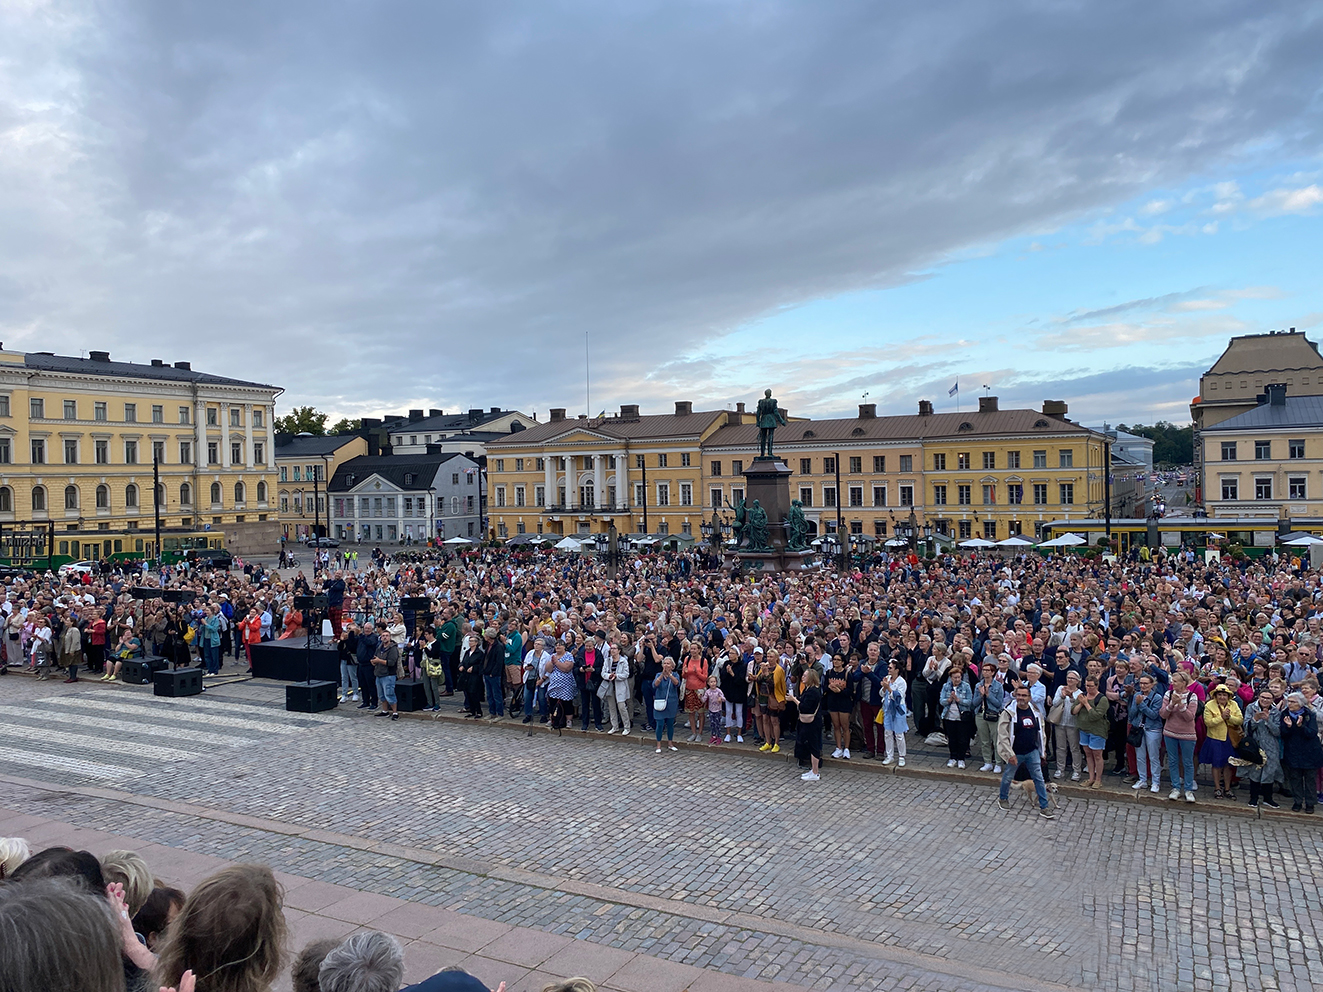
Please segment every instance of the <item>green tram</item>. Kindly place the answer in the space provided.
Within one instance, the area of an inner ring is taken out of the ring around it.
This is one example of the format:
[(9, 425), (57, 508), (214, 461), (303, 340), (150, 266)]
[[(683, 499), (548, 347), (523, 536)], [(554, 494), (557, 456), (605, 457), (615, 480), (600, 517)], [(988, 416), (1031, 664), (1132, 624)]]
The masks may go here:
[[(0, 523), (0, 567), (35, 569), (56, 569), (63, 564), (85, 560), (138, 561), (156, 557), (155, 531), (118, 529), (110, 530), (58, 529), (59, 523), (42, 521)], [(166, 564), (177, 564), (188, 549), (225, 548), (226, 536), (223, 531), (182, 528), (161, 528), (162, 561)]]
[[(1152, 521), (1139, 518), (1112, 518), (1110, 528), (1114, 546), (1119, 554), (1126, 555), (1133, 548), (1162, 546), (1172, 550), (1185, 547), (1198, 549), (1208, 547), (1219, 548), (1224, 541), (1240, 545), (1247, 556), (1254, 557), (1270, 552), (1276, 545), (1278, 536), (1289, 531), (1295, 535), (1307, 533), (1323, 537), (1323, 519), (1280, 520), (1260, 517), (1181, 517), (1162, 517)], [(1097, 547), (1097, 541), (1107, 535), (1107, 522), (1101, 518), (1049, 521), (1041, 525), (1041, 541), (1051, 540), (1069, 533), (1086, 539), (1087, 543), (1068, 549), (1080, 553)]]

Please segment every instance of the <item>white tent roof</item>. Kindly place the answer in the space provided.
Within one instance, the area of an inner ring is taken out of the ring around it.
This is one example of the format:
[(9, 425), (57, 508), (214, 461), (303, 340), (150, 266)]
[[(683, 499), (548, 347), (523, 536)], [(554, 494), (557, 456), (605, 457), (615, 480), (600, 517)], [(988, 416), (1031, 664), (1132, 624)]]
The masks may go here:
[(553, 546), (557, 549), (575, 551), (580, 550), (581, 546), (579, 542), (570, 537), (565, 537)]
[(1041, 543), (1039, 547), (1063, 547), (1076, 546), (1085, 543), (1085, 539), (1076, 535), (1071, 533), (1067, 533), (1055, 539)]
[(1033, 545), (1033, 541), (1017, 534), (1003, 540), (996, 542), (997, 546), (1006, 547), (1025, 547)]
[(446, 540), (442, 544), (449, 545), (465, 545), (473, 543), (473, 542), (466, 538), (461, 536), (457, 536)]
[(885, 542), (885, 546), (894, 547), (903, 547), (908, 546), (908, 540), (901, 538), (893, 538)]
[(1300, 546), (1323, 545), (1323, 539), (1311, 536), (1303, 536), (1283, 543), (1287, 546)]
[(994, 542), (981, 538), (973, 538), (959, 542), (959, 547), (972, 548), (987, 548), (996, 546)]

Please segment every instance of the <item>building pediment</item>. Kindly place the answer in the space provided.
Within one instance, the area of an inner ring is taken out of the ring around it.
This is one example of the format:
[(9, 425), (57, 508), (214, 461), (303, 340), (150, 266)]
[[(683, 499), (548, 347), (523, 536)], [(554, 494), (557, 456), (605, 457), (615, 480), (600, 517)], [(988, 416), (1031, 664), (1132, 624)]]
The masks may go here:
[(543, 446), (549, 447), (561, 445), (587, 444), (594, 445), (609, 443), (619, 446), (624, 443), (620, 438), (582, 428), (573, 428), (560, 435), (550, 438), (543, 442)]

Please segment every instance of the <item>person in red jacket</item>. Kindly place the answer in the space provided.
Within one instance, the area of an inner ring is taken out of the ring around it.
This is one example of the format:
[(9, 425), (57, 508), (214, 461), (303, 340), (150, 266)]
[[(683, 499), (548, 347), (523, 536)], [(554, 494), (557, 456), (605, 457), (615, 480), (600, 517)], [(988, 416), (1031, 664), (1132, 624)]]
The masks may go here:
[(252, 645), (259, 643), (261, 639), (262, 621), (257, 611), (254, 607), (243, 620), (239, 622), (238, 626), (245, 649), (248, 665), (248, 674), (253, 675), (251, 649)]

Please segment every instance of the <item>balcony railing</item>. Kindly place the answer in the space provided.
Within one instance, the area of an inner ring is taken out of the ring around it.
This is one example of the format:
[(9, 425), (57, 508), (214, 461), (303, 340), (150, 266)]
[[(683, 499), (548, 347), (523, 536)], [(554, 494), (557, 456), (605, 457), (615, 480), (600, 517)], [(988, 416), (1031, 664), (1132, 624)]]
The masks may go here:
[(584, 504), (559, 504), (551, 505), (541, 508), (541, 512), (548, 514), (621, 514), (630, 512), (630, 507), (623, 504), (604, 504), (586, 503)]

